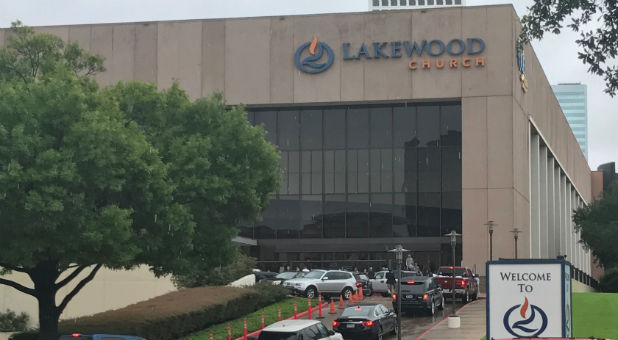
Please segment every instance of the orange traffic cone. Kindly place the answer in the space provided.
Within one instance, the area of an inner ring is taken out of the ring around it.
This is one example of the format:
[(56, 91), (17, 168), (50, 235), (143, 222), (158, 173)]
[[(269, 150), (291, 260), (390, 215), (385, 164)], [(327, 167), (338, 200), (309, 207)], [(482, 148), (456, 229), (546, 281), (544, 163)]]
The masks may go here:
[(318, 317), (319, 319), (323, 318), (322, 309), (322, 297), (320, 293), (318, 296)]
[(264, 314), (265, 313), (261, 313), (261, 324), (260, 329), (263, 329), (265, 327)]
[(331, 298), (330, 305), (330, 309), (329, 314), (336, 314), (335, 306), (333, 298)]
[(278, 311), (278, 317), (277, 321), (281, 321), (282, 319), (281, 313), (281, 309), (279, 306)]
[(247, 340), (247, 320), (245, 317), (243, 320), (243, 340)]
[(211, 330), (209, 333), (209, 340), (213, 340), (213, 334)]
[(297, 310), (297, 303), (294, 303), (294, 319), (298, 319)]
[(343, 297), (341, 294), (340, 297), (339, 309), (343, 309), (345, 308), (344, 303)]
[(312, 309), (311, 298), (308, 298), (308, 319), (311, 320), (312, 318)]
[(360, 287), (359, 290), (360, 290), (359, 294), (361, 302), (364, 298), (364, 296), (362, 287)]
[(231, 334), (231, 324), (228, 323), (228, 328), (227, 326), (228, 331), (227, 336), (227, 340), (231, 340), (232, 339)]

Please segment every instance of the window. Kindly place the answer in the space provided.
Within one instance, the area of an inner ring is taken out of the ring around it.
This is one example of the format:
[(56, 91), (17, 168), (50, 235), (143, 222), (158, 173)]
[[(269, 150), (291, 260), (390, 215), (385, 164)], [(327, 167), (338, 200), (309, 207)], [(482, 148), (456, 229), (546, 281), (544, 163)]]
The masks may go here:
[(328, 330), (322, 323), (317, 323), (316, 326), (320, 335), (320, 338), (326, 338), (330, 336)]

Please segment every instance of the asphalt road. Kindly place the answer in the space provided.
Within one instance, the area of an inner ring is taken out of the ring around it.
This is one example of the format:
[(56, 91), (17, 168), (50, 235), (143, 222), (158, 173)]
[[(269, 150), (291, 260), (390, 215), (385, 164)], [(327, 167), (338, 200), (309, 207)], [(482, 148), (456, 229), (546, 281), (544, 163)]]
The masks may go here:
[[(431, 326), (442, 319), (450, 313), (452, 309), (452, 302), (449, 300), (446, 301), (446, 308), (443, 310), (437, 310), (434, 316), (429, 316), (425, 313), (405, 314), (402, 317), (401, 323), (402, 331), (401, 338), (408, 340), (413, 338), (418, 335)], [(381, 303), (387, 307), (392, 309), (392, 300), (388, 297), (373, 296), (371, 297), (365, 297), (363, 302), (370, 302)], [(325, 318), (321, 321), (326, 325), (328, 329), (332, 329), (332, 322), (341, 312), (341, 310), (337, 310), (337, 315), (331, 315), (325, 314)], [(397, 335), (389, 335), (384, 337), (384, 339), (392, 340), (397, 339)], [(462, 306), (461, 302), (456, 302), (455, 306), (456, 310)]]

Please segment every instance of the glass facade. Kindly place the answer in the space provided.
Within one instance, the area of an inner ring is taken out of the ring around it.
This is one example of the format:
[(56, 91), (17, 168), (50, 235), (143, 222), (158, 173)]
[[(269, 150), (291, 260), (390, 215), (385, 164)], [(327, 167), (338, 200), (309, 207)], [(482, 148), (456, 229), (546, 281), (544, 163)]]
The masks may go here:
[(408, 103), (372, 105), (310, 107), (306, 108), (248, 109), (248, 118), (254, 125), (262, 125), (267, 132), (266, 139), (278, 146), (281, 154), (280, 166), (282, 179), (279, 191), (274, 194), (261, 222), (241, 227), (241, 236), (259, 239), (296, 239), (339, 238), (346, 239), (412, 237), (437, 237), (453, 230), (461, 232), (461, 106), (459, 102), (415, 104)]

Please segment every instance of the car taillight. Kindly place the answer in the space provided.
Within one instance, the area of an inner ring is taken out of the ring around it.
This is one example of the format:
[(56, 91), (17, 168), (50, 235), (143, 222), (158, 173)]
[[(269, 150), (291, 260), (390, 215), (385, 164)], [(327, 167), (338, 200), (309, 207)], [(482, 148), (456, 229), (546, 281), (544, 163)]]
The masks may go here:
[(396, 300), (397, 298), (397, 294), (393, 294), (392, 296), (393, 300)]
[(373, 321), (369, 320), (370, 321), (364, 321), (362, 322), (362, 326), (368, 327), (372, 327), (373, 325)]
[(360, 282), (356, 282), (356, 286), (359, 287), (361, 287), (362, 284)]
[(407, 281), (407, 284), (410, 285), (414, 285), (415, 283), (415, 281)]
[(335, 322), (334, 320), (332, 324), (333, 326), (334, 327), (338, 327), (342, 324), (340, 322), (335, 320)]
[(429, 296), (428, 294), (424, 294), (423, 296), (423, 300), (426, 301), (428, 300)]
[(461, 280), (461, 286), (464, 287), (466, 286), (466, 281), (465, 280)]
[(72, 333), (72, 337), (79, 337), (82, 335), (79, 333)]

